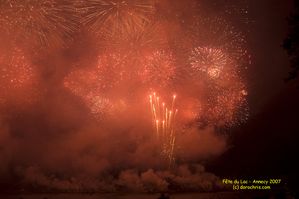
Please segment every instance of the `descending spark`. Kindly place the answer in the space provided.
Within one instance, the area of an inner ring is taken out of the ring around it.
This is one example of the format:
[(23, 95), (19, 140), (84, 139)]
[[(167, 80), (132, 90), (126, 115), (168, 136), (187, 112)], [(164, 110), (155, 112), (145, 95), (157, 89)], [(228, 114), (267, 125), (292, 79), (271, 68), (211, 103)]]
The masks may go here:
[(175, 134), (175, 128), (176, 116), (178, 111), (179, 110), (175, 108), (176, 106), (176, 95), (173, 95), (172, 100), (171, 107), (167, 107), (166, 103), (165, 102), (161, 102), (161, 98), (154, 92), (149, 96), (150, 108), (152, 115), (152, 121), (156, 136), (161, 145), (161, 153), (169, 162), (169, 167), (173, 164), (175, 160), (175, 156), (174, 152), (176, 135)]
[(28, 41), (26, 42), (30, 43), (34, 42), (43, 46), (60, 46), (64, 45), (66, 40), (70, 39), (77, 27), (75, 9), (69, 1), (63, 0), (62, 1), (54, 0), (2, 0), (0, 6), (0, 24), (10, 36), (14, 36), (16, 40)]

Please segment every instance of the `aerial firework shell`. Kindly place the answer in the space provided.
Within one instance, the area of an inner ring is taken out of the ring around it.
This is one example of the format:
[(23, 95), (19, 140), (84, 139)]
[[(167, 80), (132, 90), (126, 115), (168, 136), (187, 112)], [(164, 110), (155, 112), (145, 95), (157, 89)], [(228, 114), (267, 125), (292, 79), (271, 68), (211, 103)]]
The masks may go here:
[(167, 34), (164, 25), (158, 22), (152, 23), (142, 23), (140, 28), (136, 29), (133, 29), (129, 32), (125, 34), (121, 34), (117, 31), (115, 34), (111, 33), (109, 29), (104, 28), (99, 34), (97, 38), (97, 42), (100, 49), (117, 51), (128, 52), (132, 53), (137, 59), (144, 54), (142, 53), (158, 50), (167, 46), (168, 39), (167, 38)]
[(233, 126), (248, 119), (248, 109), (246, 97), (247, 93), (245, 84), (240, 71), (238, 63), (235, 63), (239, 60), (234, 60), (234, 57), (223, 50), (218, 48), (204, 47), (196, 47), (191, 53), (189, 58), (192, 76), (194, 80), (198, 82), (198, 86), (202, 87), (200, 91), (204, 93), (200, 101), (202, 106), (201, 114), (198, 115), (198, 122), (201, 126), (210, 125), (221, 127)]
[(204, 17), (196, 19), (191, 29), (190, 36), (194, 42), (194, 46), (189, 57), (191, 75), (197, 82), (197, 86), (200, 86), (203, 93), (203, 98), (201, 98), (202, 110), (203, 114), (201, 114), (198, 120), (201, 125), (213, 125), (219, 127), (233, 126), (240, 123), (248, 118), (248, 107), (245, 93), (247, 93), (246, 82), (243, 75), (247, 67), (250, 62), (247, 50), (245, 36), (233, 26), (225, 20), (219, 17)]
[[(245, 86), (240, 82), (235, 82), (235, 84), (236, 85), (225, 88), (221, 88), (221, 90), (217, 92), (215, 88), (216, 95), (212, 97), (210, 97), (208, 103), (210, 108), (207, 109), (207, 112), (211, 112), (208, 115), (212, 121), (216, 124), (220, 126), (233, 126), (247, 119), (246, 117), (248, 113), (247, 110), (247, 101), (245, 91)], [(240, 115), (240, 110), (244, 114)]]
[(175, 60), (172, 54), (165, 51), (157, 51), (147, 56), (145, 56), (142, 68), (141, 69), (139, 74), (141, 79), (143, 83), (151, 87), (152, 88), (166, 88), (170, 86), (172, 84), (176, 74), (176, 71)]
[(65, 82), (75, 93), (83, 91), (89, 92), (90, 91), (101, 93), (107, 92), (119, 84), (123, 78), (125, 70), (124, 61), (126, 57), (119, 54), (110, 53), (112, 54), (106, 54), (98, 56), (98, 61), (96, 66), (89, 68), (85, 68), (73, 71), (66, 77)]
[(229, 59), (227, 55), (220, 49), (203, 47), (198, 47), (193, 50), (189, 59), (191, 63), (191, 68), (196, 72), (202, 72), (206, 73), (209, 77), (214, 78), (218, 78), (223, 70), (228, 64), (229, 63)]
[(98, 80), (101, 85), (102, 89), (107, 89), (111, 88), (119, 83), (124, 79), (125, 73), (125, 65), (126, 55), (114, 54), (105, 55), (107, 54), (104, 55), (99, 57), (98, 62), (97, 68)]
[(0, 104), (3, 103), (13, 102), (19, 103), (30, 102), (34, 101), (37, 96), (37, 75), (35, 70), (31, 63), (27, 58), (23, 52), (23, 51), (15, 47), (11, 49), (5, 49), (5, 52), (1, 53), (0, 58), (0, 66), (1, 64), (0, 73), (0, 87), (1, 91), (0, 96)]
[(88, 95), (83, 97), (87, 103), (87, 105), (90, 109), (91, 113), (96, 117), (102, 119), (103, 117), (107, 117), (107, 115), (111, 115), (112, 111), (114, 107), (112, 102), (107, 98), (98, 95), (94, 95), (91, 93)]
[(91, 112), (97, 115), (101, 115), (110, 114), (112, 110), (116, 106), (114, 101), (109, 98), (110, 93), (118, 86), (119, 86), (123, 79), (125, 66), (124, 64), (125, 56), (118, 54), (110, 53), (112, 54), (107, 53), (107, 54), (98, 56), (98, 64), (94, 67), (88, 68), (84, 68), (77, 70), (73, 71), (65, 77), (64, 82), (64, 86), (70, 90), (74, 94), (82, 98), (86, 105), (90, 108)]
[(81, 21), (84, 24), (96, 33), (101, 32), (102, 28), (110, 29), (110, 33), (117, 33), (122, 34), (126, 33), (132, 29), (138, 28), (142, 28), (144, 22), (150, 22), (150, 17), (154, 12), (154, 5), (152, 0), (90, 0), (86, 0), (86, 1), (78, 3), (79, 11), (80, 9), (83, 17)]
[(56, 0), (23, 0), (25, 1), (17, 0), (2, 0), (0, 7), (0, 19), (1, 26), (5, 28), (6, 32), (10, 37), (13, 36), (16, 41), (31, 44), (33, 43), (39, 46), (64, 46), (66, 41), (71, 38), (77, 27), (77, 19), (74, 6), (68, 1), (64, 0), (60, 1)]
[(203, 101), (197, 98), (185, 97), (182, 99), (182, 103), (181, 103), (179, 108), (180, 110), (180, 114), (178, 117), (181, 123), (188, 125), (197, 121), (201, 116), (205, 114), (202, 110), (202, 106)]
[(190, 37), (195, 45), (203, 47), (214, 48), (222, 49), (229, 57), (233, 57), (234, 60), (237, 60), (236, 64), (239, 64), (239, 67), (243, 67), (249, 63), (249, 57), (246, 44), (246, 38), (244, 34), (236, 29), (232, 24), (222, 18), (218, 17), (205, 17), (196, 19), (189, 29)]

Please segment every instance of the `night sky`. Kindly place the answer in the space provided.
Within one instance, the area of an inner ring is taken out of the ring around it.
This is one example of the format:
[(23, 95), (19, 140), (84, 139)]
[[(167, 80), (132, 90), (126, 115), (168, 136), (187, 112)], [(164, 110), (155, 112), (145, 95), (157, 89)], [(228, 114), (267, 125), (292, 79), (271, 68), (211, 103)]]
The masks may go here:
[(286, 53), (282, 47), (282, 43), (289, 31), (287, 19), (292, 11), (292, 1), (267, 1), (259, 2), (251, 1), (249, 8), (252, 17), (255, 21), (251, 27), (250, 35), (251, 47), (254, 59), (251, 67), (250, 84), (250, 91), (255, 94), (250, 96), (251, 111), (252, 115), (248, 122), (241, 128), (235, 130), (234, 137), (231, 142), (232, 147), (219, 158), (214, 160), (210, 165), (225, 177), (228, 173), (237, 176), (279, 176), (289, 179), (288, 183), (295, 187), (297, 174), (298, 162), (296, 157), (298, 134), (299, 130), (298, 125), (298, 105), (299, 95), (296, 80), (287, 83), (283, 80), (287, 77), (290, 70), (290, 64)]

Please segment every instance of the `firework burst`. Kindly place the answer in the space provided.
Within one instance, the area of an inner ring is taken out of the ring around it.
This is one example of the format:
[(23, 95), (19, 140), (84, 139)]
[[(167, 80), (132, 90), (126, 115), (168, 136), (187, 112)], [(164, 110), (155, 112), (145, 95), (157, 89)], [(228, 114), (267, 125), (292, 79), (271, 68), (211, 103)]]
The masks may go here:
[(23, 51), (18, 48), (14, 48), (9, 51), (1, 54), (0, 59), (0, 66), (1, 64), (0, 73), (0, 86), (1, 90), (0, 97), (0, 101), (5, 103), (10, 101), (19, 102), (17, 101), (23, 102), (27, 101), (28, 102), (32, 101), (36, 95), (36, 90), (35, 90), (37, 83), (37, 76), (31, 64), (27, 58), (24, 54)]
[(198, 47), (193, 50), (191, 54), (190, 60), (192, 69), (196, 71), (201, 71), (207, 73), (211, 78), (215, 78), (219, 77), (223, 69), (228, 63), (228, 58), (226, 54), (222, 51), (219, 49), (202, 47)]
[(249, 61), (248, 57), (249, 57), (246, 46), (246, 40), (244, 35), (239, 31), (235, 27), (225, 20), (219, 17), (210, 18), (205, 16), (204, 18), (196, 19), (194, 23), (191, 28), (190, 37), (193, 42), (198, 46), (204, 47), (221, 49), (224, 52), (230, 57), (232, 57), (237, 60), (239, 64), (248, 65)]
[(193, 25), (190, 38), (196, 45), (191, 52), (188, 59), (190, 64), (189, 72), (193, 81), (202, 93), (200, 100), (201, 110), (197, 117), (199, 124), (203, 126), (210, 125), (218, 127), (230, 127), (238, 124), (244, 121), (248, 118), (247, 90), (242, 75), (250, 62), (250, 56), (247, 51), (245, 36), (233, 26), (225, 20), (219, 17), (204, 17), (196, 19)]
[(101, 119), (102, 119), (108, 116), (112, 116), (113, 115), (114, 105), (109, 98), (107, 98), (97, 95), (92, 94), (94, 93), (90, 93), (86, 96), (83, 96), (84, 100), (87, 104), (87, 105), (90, 109), (91, 114), (93, 114), (96, 118)]
[(112, 53), (99, 56), (97, 66), (89, 68), (85, 68), (78, 70), (72, 71), (69, 75), (65, 77), (64, 82), (64, 86), (69, 89), (76, 95), (82, 97), (91, 111), (97, 115), (104, 115), (109, 112), (116, 107), (109, 97), (107, 97), (113, 89), (117, 88), (123, 80), (125, 73), (125, 61), (126, 57), (119, 54)]
[(176, 72), (175, 61), (173, 56), (171, 53), (167, 53), (164, 51), (157, 51), (152, 54), (145, 57), (144, 64), (140, 72), (140, 77), (143, 83), (151, 87), (161, 87), (166, 88), (171, 85), (174, 78), (175, 78)]
[(215, 89), (213, 94), (210, 95), (207, 101), (205, 108), (206, 113), (204, 116), (207, 122), (218, 127), (228, 127), (235, 126), (241, 122), (244, 122), (248, 117), (248, 107), (246, 98), (247, 94), (244, 85), (240, 84), (226, 88), (221, 88), (221, 90)]
[(114, 88), (123, 80), (125, 71), (125, 65), (124, 65), (126, 57), (119, 54), (105, 54), (98, 57), (98, 62), (96, 67), (88, 68), (74, 71), (69, 74), (66, 78), (65, 84), (72, 90), (76, 93), (84, 91), (88, 92), (92, 91), (100, 93), (105, 93)]
[(154, 12), (153, 0), (89, 0), (86, 1), (82, 1), (78, 4), (81, 11), (83, 15), (82, 23), (87, 26), (91, 27), (92, 30), (96, 33), (101, 32), (103, 27), (110, 30), (113, 33), (120, 33), (118, 34), (126, 33), (132, 29), (137, 28), (142, 28), (144, 22), (150, 22), (150, 17)]
[(10, 35), (13, 35), (17, 41), (21, 40), (30, 43), (36, 43), (43, 46), (61, 46), (65, 44), (65, 41), (70, 39), (73, 33), (77, 29), (76, 16), (74, 6), (65, 0), (60, 1), (56, 0), (23, 0), (1, 0), (0, 11), (0, 22), (2, 27), (5, 27), (6, 32)]
[(113, 50), (122, 51), (128, 51), (133, 54), (137, 54), (139, 55), (134, 57), (142, 56), (142, 52), (149, 52), (160, 49), (166, 47), (168, 42), (165, 29), (160, 23), (143, 23), (142, 28), (138, 29), (132, 29), (129, 34), (119, 34), (119, 31), (115, 34), (111, 33), (109, 29), (103, 29), (102, 34), (98, 37), (101, 38), (97, 40), (99, 44), (99, 48), (109, 49)]
[[(188, 111), (195, 111), (196, 119), (201, 126), (212, 125), (212, 126), (229, 128), (230, 127), (238, 125), (247, 120), (248, 116), (249, 116), (247, 100), (247, 90), (243, 80), (238, 76), (238, 72), (230, 68), (228, 69), (224, 69), (221, 73), (218, 78), (210, 78), (210, 75), (208, 78), (204, 76), (196, 76), (195, 80), (200, 77), (200, 80), (197, 80), (197, 85), (202, 93), (199, 97), (193, 99), (198, 102), (192, 107), (199, 107), (200, 109), (195, 108)], [(187, 106), (189, 103), (187, 101)]]

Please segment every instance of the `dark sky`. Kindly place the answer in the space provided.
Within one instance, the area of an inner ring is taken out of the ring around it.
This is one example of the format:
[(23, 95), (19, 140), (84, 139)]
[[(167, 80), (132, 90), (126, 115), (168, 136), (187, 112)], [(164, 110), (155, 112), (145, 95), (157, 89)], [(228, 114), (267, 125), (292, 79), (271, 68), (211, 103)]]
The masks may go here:
[(251, 26), (249, 35), (251, 48), (253, 55), (253, 63), (250, 69), (250, 92), (251, 116), (248, 122), (234, 133), (235, 137), (232, 139), (231, 148), (222, 156), (210, 165), (225, 177), (229, 173), (233, 175), (242, 176), (288, 176), (290, 183), (295, 184), (295, 177), (298, 173), (297, 169), (298, 167), (296, 152), (298, 143), (299, 123), (299, 91), (296, 87), (295, 82), (284, 82), (283, 79), (287, 77), (290, 70), (288, 58), (286, 53), (281, 45), (288, 32), (288, 27), (287, 18), (292, 10), (292, 1), (249, 1), (249, 5), (250, 14), (254, 20)]
[(249, 13), (254, 21), (250, 27), (249, 39), (249, 43), (252, 47), (253, 61), (250, 74), (250, 85), (253, 99), (252, 100), (253, 107), (252, 108), (253, 112), (260, 109), (268, 100), (276, 96), (286, 86), (283, 80), (286, 77), (289, 70), (289, 64), (287, 55), (281, 46), (283, 41), (287, 34), (288, 30), (287, 18), (292, 10), (292, 1), (281, 1), (277, 0), (273, 1), (267, 0), (262, 1), (249, 1)]

